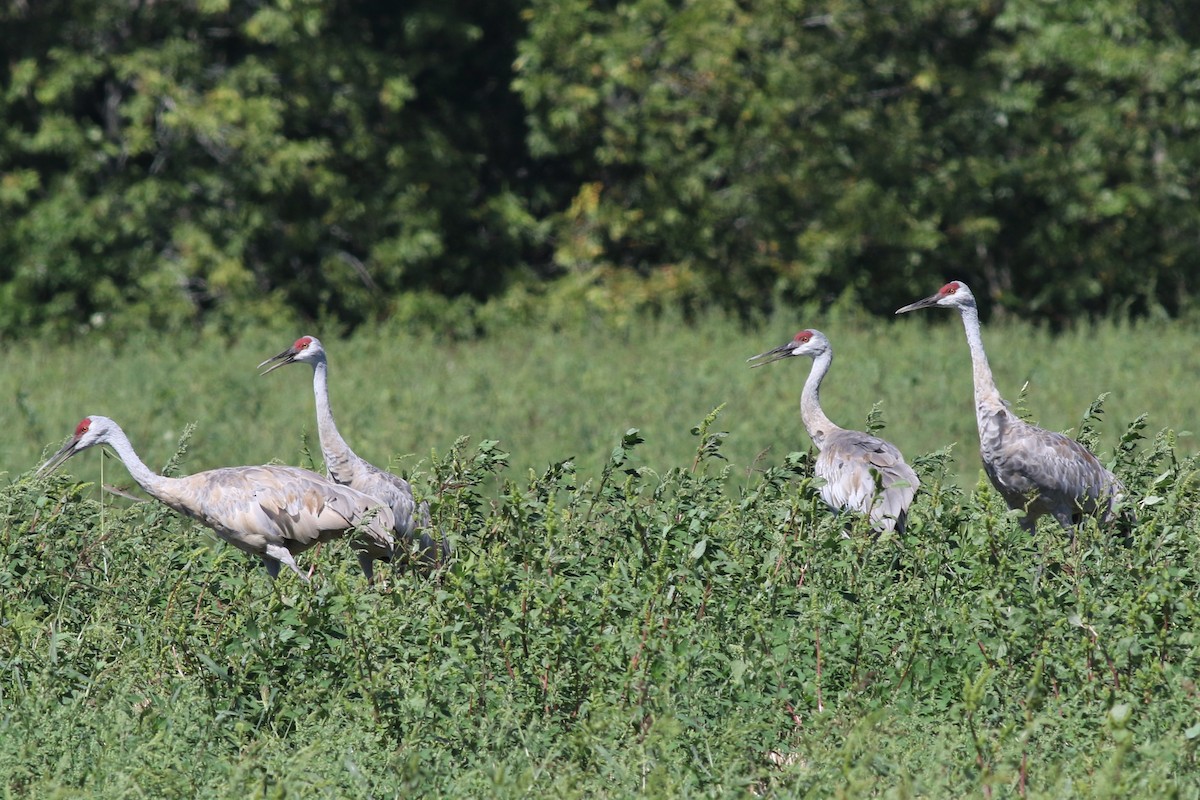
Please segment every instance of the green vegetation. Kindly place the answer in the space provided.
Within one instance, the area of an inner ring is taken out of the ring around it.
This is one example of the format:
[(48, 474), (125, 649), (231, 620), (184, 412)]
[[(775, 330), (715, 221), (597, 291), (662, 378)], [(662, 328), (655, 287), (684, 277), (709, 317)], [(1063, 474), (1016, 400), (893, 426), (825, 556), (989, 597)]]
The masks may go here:
[[(977, 474), (967, 352), (957, 319), (881, 322), (837, 315), (775, 321), (753, 330), (709, 316), (686, 328), (664, 319), (557, 332), (517, 330), (459, 345), (378, 330), (341, 340), (327, 335), (334, 407), (346, 436), (361, 453), (407, 474), (458, 543), (458, 561), (433, 582), (399, 574), (370, 590), (341, 542), (320, 553), (313, 588), (286, 577), (272, 584), (261, 567), (163, 506), (115, 499), (64, 474), (36, 484), (21, 476), (87, 412), (113, 415), (152, 466), (172, 460), (186, 422), (198, 421), (178, 470), (279, 459), (304, 464), (315, 444), (309, 369), (296, 367), (258, 378), (253, 366), (302, 332), (251, 332), (232, 342), (209, 336), (9, 347), (0, 381), (5, 436), (0, 458), (12, 481), (0, 493), (0, 774), (11, 797), (124, 796), (679, 796), (1200, 797), (1194, 778), (1200, 725), (1196, 680), (1200, 672), (1200, 492), (1193, 440), (1197, 386), (1188, 364), (1200, 334), (1180, 324), (1090, 325), (1056, 338), (1025, 324), (990, 325), (986, 335), (1000, 387), (1014, 403), (1029, 377), (1028, 407), (1049, 428), (1078, 426), (1093, 398), (1108, 391), (1103, 421), (1086, 420), (1103, 456), (1130, 485), (1140, 519), (1127, 537), (1088, 525), (1073, 539), (1049, 524), (1028, 538)], [(743, 359), (785, 340), (801, 323), (826, 330), (838, 354), (823, 399), (834, 420), (859, 427), (875, 402), (924, 481), (906, 535), (876, 540), (858, 523), (849, 540), (816, 496), (796, 405), (807, 362), (749, 370)], [(94, 453), (74, 459), (68, 469), (91, 482), (126, 483), (120, 464)]]
[[(648, 441), (638, 450), (639, 462), (657, 466), (690, 462), (693, 445), (687, 428), (713, 408), (725, 403), (722, 425), (731, 434), (723, 447), (740, 481), (761, 456), (768, 465), (809, 444), (799, 419), (799, 395), (809, 364), (792, 361), (750, 371), (745, 358), (782, 343), (805, 325), (825, 330), (834, 345), (835, 362), (821, 394), (833, 421), (861, 429), (873, 403), (880, 401), (889, 437), (907, 454), (929, 453), (955, 443), (953, 473), (969, 488), (979, 475), (969, 356), (959, 321), (947, 312), (883, 322), (854, 314), (817, 317), (799, 312), (750, 328), (711, 315), (686, 326), (676, 319), (637, 317), (617, 326), (595, 321), (565, 330), (510, 329), (480, 340), (454, 344), (381, 328), (340, 341), (328, 335), (332, 403), (343, 433), (362, 456), (406, 473), (433, 450), (444, 452), (460, 435), (499, 440), (510, 452), (516, 477), (569, 457), (588, 475), (598, 473), (619, 433), (637, 426)], [(64, 346), (33, 341), (9, 349), (0, 385), (6, 435), (0, 443), (0, 468), (15, 475), (35, 465), (47, 446), (61, 441), (84, 413), (105, 413), (123, 425), (150, 465), (165, 463), (185, 423), (197, 422), (198, 434), (190, 444), (187, 472), (235, 463), (303, 462), (307, 443), (316, 444), (310, 369), (293, 367), (259, 378), (254, 366), (311, 329), (250, 331), (233, 341), (210, 336), (171, 339), (138, 337), (121, 344), (94, 336)], [(1200, 392), (1191, 362), (1200, 345), (1200, 332), (1187, 324), (1089, 324), (1055, 336), (1027, 324), (991, 324), (984, 332), (997, 382), (1005, 397), (1017, 405), (1026, 380), (1032, 420), (1055, 430), (1074, 430), (1093, 399), (1108, 392), (1099, 448), (1111, 452), (1125, 426), (1145, 412), (1152, 430), (1200, 431), (1194, 399)], [(92, 481), (98, 479), (95, 459), (74, 459), (70, 470)]]
[[(0, 7), (0, 431), (0, 789), (5, 797), (785, 796), (1200, 798), (1196, 761), (1200, 732), (1200, 486), (1195, 453), (1200, 140), (1200, 4), (1088, 0), (911, 0), (901, 3), (693, 0), (437, 2), (37, 0)], [(307, 557), (316, 579), (269, 581), (261, 567), (177, 514), (100, 491), (129, 481), (119, 464), (95, 451), (46, 482), (27, 473), (88, 412), (115, 417), (149, 464), (185, 471), (274, 460), (317, 467), (309, 370), (301, 367), (258, 378), (253, 366), (307, 331), (321, 333), (330, 351), (333, 404), (343, 431), (359, 453), (408, 477), (458, 545), (455, 563), (430, 581), (399, 573), (367, 588), (342, 542)], [(1002, 392), (1049, 429), (1075, 429), (1127, 483), (1138, 520), (1131, 530), (1021, 531), (978, 470), (968, 352), (957, 319), (878, 320), (955, 276), (969, 281), (997, 319), (985, 335)], [(875, 539), (860, 521), (834, 518), (817, 498), (797, 404), (807, 362), (749, 370), (743, 360), (782, 342), (804, 324), (825, 330), (838, 354), (822, 399), (834, 420), (855, 427), (882, 422), (923, 478), (906, 533)]]
[(347, 3), (332, 0), (129, 2), (125, 0), (42, 0), (3, 4), (0, 16), (0, 336), (22, 335), (31, 328), (186, 329), (195, 322), (235, 331), (250, 318), (335, 319), (348, 327), (389, 318), (417, 325), (455, 315), (459, 334), (487, 326), (486, 300), (544, 315), (567, 299), (600, 306), (719, 306), (749, 315), (784, 300), (858, 298), (876, 313), (895, 309), (918, 286), (960, 276), (1001, 308), (1056, 324), (1113, 310), (1141, 316), (1188, 313), (1196, 296), (1200, 179), (1200, 5), (1122, 0), (909, 0), (905, 2), (664, 0)]

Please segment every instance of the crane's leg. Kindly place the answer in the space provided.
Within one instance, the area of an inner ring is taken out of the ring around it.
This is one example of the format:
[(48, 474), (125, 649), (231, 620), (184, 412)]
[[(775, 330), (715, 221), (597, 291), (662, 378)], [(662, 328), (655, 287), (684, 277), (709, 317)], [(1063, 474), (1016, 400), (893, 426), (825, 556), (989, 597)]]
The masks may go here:
[(427, 530), (421, 529), (419, 537), (419, 545), (420, 551), (418, 555), (418, 559), (421, 564), (426, 567), (431, 567), (436, 566), (437, 556), (437, 552), (435, 543), (432, 537)]
[(420, 549), (413, 560), (426, 570), (433, 570), (445, 565), (449, 560), (452, 552), (449, 539), (444, 532), (436, 529), (429, 528), (420, 530), (419, 545)]
[(268, 557), (274, 562), (274, 578), (278, 573), (280, 564), (286, 565), (296, 573), (304, 583), (310, 583), (309, 579), (300, 569), (296, 563), (291, 553), (285, 547), (275, 544), (268, 544), (266, 548), (266, 553), (263, 559), (268, 565), (268, 570), (271, 571), (271, 564)]
[(268, 572), (269, 576), (273, 579), (277, 579), (280, 569), (280, 562), (274, 558), (266, 556), (262, 556), (262, 560)]
[(357, 554), (357, 559), (369, 585), (374, 585), (373, 568), (373, 557), (366, 552), (360, 551)]
[(311, 558), (312, 562), (307, 576), (310, 580), (315, 571), (316, 563), (316, 559), (323, 545), (323, 541), (318, 541)]

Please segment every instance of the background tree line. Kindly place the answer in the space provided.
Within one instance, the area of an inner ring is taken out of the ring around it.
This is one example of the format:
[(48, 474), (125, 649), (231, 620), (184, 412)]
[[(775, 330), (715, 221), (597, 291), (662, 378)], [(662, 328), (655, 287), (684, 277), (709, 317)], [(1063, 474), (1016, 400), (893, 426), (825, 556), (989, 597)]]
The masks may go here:
[(779, 302), (850, 297), (885, 313), (949, 276), (964, 277), (993, 305), (1058, 323), (1086, 313), (1181, 314), (1194, 307), (1200, 237), (1200, 6), (1180, 0), (769, 0), (627, 0), (444, 0), (395, 4), (378, 0), (184, 0), (11, 0), (0, 12), (0, 334), (88, 326), (217, 324), (289, 313), (350, 326), (387, 316), (434, 320), (450, 315), (480, 325), (480, 309), (523, 315), (570, 304), (613, 309), (645, 305), (717, 306), (752, 314)]

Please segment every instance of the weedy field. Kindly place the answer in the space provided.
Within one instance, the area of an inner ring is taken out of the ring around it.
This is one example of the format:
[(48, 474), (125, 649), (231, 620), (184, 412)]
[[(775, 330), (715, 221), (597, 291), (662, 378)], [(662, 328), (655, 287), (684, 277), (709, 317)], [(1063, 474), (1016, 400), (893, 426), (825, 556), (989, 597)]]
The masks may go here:
[[(259, 379), (253, 367), (303, 332), (250, 332), (240, 339), (10, 346), (0, 385), (6, 434), (0, 454), (9, 482), (0, 492), (0, 769), (8, 796), (591, 796), (1200, 797), (1196, 758), (1200, 733), (1199, 492), (1194, 442), (1197, 332), (1188, 327), (1100, 325), (1055, 337), (1025, 326), (995, 325), (984, 332), (1001, 389), (1016, 404), (1028, 378), (1027, 404), (1041, 424), (1082, 435), (1129, 485), (1139, 522), (1126, 532), (1085, 525), (1074, 538), (1045, 522), (1032, 539), (1020, 530), (996, 494), (979, 481), (967, 352), (958, 321), (882, 323), (841, 317), (814, 324), (831, 336), (837, 357), (822, 398), (834, 420), (862, 428), (874, 402), (923, 482), (905, 535), (876, 538), (859, 523), (848, 538), (817, 497), (797, 405), (806, 359), (749, 371), (743, 359), (785, 341), (800, 325), (778, 319), (752, 331), (715, 318), (688, 327), (666, 321), (582, 332), (516, 332), (458, 346), (378, 333), (328, 341), (334, 412), (360, 454), (410, 476), (458, 547), (456, 562), (430, 581), (388, 571), (384, 586), (366, 587), (344, 543), (321, 552), (311, 588), (286, 575), (272, 584), (260, 566), (158, 503), (134, 504), (97, 492), (94, 483), (129, 484), (120, 463), (89, 452), (47, 481), (24, 474), (88, 412), (122, 421), (147, 462), (183, 472), (236, 463), (311, 463), (315, 443), (309, 368), (294, 366)], [(1108, 391), (1102, 420), (1088, 405)]]

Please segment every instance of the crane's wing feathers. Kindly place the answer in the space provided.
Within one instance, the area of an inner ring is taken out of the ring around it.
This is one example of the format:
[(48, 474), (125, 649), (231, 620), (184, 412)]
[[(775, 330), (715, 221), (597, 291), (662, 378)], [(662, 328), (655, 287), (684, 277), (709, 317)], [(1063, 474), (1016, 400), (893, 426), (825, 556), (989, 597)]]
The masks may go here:
[(919, 485), (917, 476), (894, 445), (880, 438), (859, 431), (839, 430), (827, 435), (815, 467), (816, 474), (827, 482), (819, 491), (826, 503), (836, 509), (850, 509), (871, 515), (872, 521), (889, 530), (898, 523), (902, 526), (904, 517)]
[(415, 504), (411, 487), (405, 480), (363, 460), (353, 479), (348, 484), (353, 488), (385, 503), (391, 509), (394, 519), (396, 533), (407, 538), (411, 537), (414, 527), (414, 516)]
[(1065, 435), (1026, 423), (1015, 425), (1010, 422), (1010, 434), (1001, 439), (984, 454), (985, 461), (990, 460), (1001, 468), (996, 470), (1000, 479), (1016, 485), (1012, 488), (1026, 492), (1036, 491), (1048, 496), (1079, 498), (1123, 493), (1124, 486), (1085, 446)]
[(349, 477), (344, 484), (385, 504), (391, 512), (392, 529), (407, 550), (416, 541), (419, 546), (419, 559), (424, 566), (432, 566), (447, 561), (452, 551), (448, 537), (442, 532), (433, 533), (427, 503), (417, 507), (410, 484), (402, 478), (382, 469), (351, 453), (353, 457), (344, 460), (340, 479)]
[[(169, 504), (212, 527), (224, 539), (249, 552), (259, 553), (270, 544), (282, 545), (295, 554), (321, 542), (340, 536), (363, 521), (357, 536), (382, 548), (391, 540), (392, 512), (377, 501), (347, 487), (334, 484), (309, 471), (293, 467), (269, 465), (216, 469), (181, 478), (180, 486), (189, 485), (191, 497), (203, 498), (198, 502)], [(366, 521), (367, 512), (374, 512), (374, 517)]]

